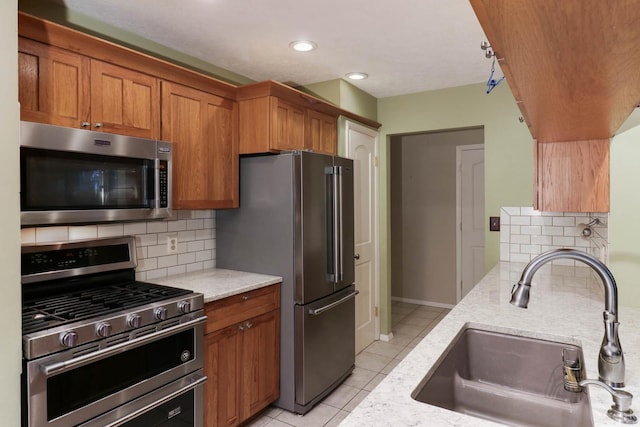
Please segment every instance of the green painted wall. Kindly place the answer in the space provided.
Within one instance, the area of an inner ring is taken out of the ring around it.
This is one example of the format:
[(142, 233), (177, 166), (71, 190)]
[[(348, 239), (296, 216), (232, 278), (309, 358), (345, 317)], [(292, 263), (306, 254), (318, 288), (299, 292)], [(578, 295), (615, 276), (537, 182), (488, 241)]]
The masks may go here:
[(377, 121), (377, 99), (373, 96), (342, 79), (337, 79), (308, 85), (298, 88), (308, 93), (323, 99), (353, 113), (375, 121)]
[(340, 107), (351, 112), (372, 120), (377, 121), (378, 112), (377, 109), (377, 98), (376, 98), (364, 91), (344, 80), (340, 79), (339, 81), (340, 87)]
[(340, 86), (339, 79), (316, 83), (296, 88), (312, 95), (325, 100), (337, 106), (340, 106), (340, 93), (341, 89)]
[(640, 168), (638, 167), (640, 159), (640, 126), (636, 126), (614, 137), (611, 143), (610, 161), (611, 165), (610, 179), (611, 191), (610, 196), (609, 239), (610, 243), (609, 262), (610, 268), (616, 279), (619, 290), (619, 301), (621, 305), (640, 307), (640, 226), (637, 215), (640, 211)]
[(16, 18), (17, 0), (5, 0), (0, 3), (0, 73), (2, 77), (0, 85), (0, 137), (3, 142), (0, 146), (0, 157), (5, 161), (0, 171), (0, 197), (2, 201), (0, 205), (0, 223), (3, 246), (0, 264), (0, 322), (3, 326), (0, 337), (3, 347), (0, 358), (0, 409), (3, 426), (20, 426), (20, 379), (22, 350), (21, 341), (21, 300), (19, 256), (20, 252), (19, 193), (19, 112), (18, 103), (17, 22)]
[[(486, 217), (499, 215), (500, 206), (531, 206), (533, 199), (533, 142), (526, 125), (519, 122), (520, 113), (507, 85), (502, 85), (492, 91), (488, 96), (485, 92), (485, 83), (379, 99), (378, 104), (378, 121), (382, 123), (380, 141), (380, 228), (380, 259), (381, 330), (381, 334), (389, 333), (391, 323), (390, 314), (389, 197), (389, 174), (388, 167), (390, 136), (420, 132), (484, 126), (485, 154), (485, 213)], [(499, 259), (499, 233), (486, 231), (486, 269), (491, 268)]]
[(66, 9), (63, 5), (44, 0), (18, 0), (18, 9), (26, 13), (103, 38), (155, 57), (161, 58), (173, 63), (236, 85), (241, 85), (254, 82), (253, 80), (182, 53), (113, 26), (76, 12)]

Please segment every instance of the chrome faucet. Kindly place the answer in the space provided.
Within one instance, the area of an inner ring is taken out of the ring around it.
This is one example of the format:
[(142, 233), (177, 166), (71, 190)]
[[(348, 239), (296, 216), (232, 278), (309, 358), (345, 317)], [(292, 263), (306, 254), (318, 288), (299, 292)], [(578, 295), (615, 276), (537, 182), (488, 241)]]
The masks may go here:
[(603, 313), (604, 321), (604, 335), (598, 358), (598, 367), (600, 380), (611, 387), (618, 388), (624, 387), (625, 363), (618, 335), (618, 328), (619, 324), (617, 316), (618, 302), (617, 289), (614, 277), (610, 271), (600, 260), (585, 252), (569, 249), (559, 249), (544, 253), (534, 258), (523, 270), (520, 280), (513, 288), (510, 303), (521, 308), (527, 308), (532, 279), (537, 270), (544, 264), (553, 260), (565, 258), (579, 261), (591, 267), (598, 275), (603, 283), (605, 291), (605, 309)]

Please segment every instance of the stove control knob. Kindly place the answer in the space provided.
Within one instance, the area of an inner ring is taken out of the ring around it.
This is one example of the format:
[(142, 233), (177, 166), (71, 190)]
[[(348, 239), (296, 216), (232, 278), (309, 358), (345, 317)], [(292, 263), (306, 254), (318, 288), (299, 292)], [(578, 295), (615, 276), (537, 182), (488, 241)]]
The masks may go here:
[(189, 301), (180, 301), (178, 304), (178, 310), (182, 313), (186, 313), (190, 312), (191, 308), (191, 302)]
[(163, 307), (157, 307), (159, 308), (155, 308), (153, 313), (156, 320), (166, 320), (167, 316), (167, 309)]
[(128, 316), (126, 321), (127, 325), (131, 328), (136, 328), (140, 327), (141, 323), (141, 316), (137, 314), (133, 314)]
[(65, 332), (60, 335), (60, 342), (63, 346), (68, 347), (72, 347), (76, 345), (77, 343), (78, 335), (75, 331), (71, 331), (69, 332)]
[(106, 337), (110, 336), (112, 329), (112, 325), (106, 322), (100, 322), (96, 327), (96, 335), (100, 337)]

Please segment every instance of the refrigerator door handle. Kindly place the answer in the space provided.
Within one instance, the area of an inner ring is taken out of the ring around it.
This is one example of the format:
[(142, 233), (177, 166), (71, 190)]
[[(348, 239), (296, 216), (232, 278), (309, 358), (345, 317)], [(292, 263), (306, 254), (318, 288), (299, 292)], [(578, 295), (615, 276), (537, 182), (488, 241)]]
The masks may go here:
[(344, 231), (343, 222), (343, 204), (344, 200), (343, 193), (343, 170), (342, 166), (338, 166), (337, 169), (338, 191), (339, 191), (337, 196), (339, 209), (338, 210), (338, 221), (337, 219), (338, 227), (339, 246), (338, 267), (338, 276), (336, 282), (339, 283), (344, 280), (344, 242), (343, 229)]
[(341, 209), (340, 202), (341, 199), (340, 194), (341, 191), (339, 178), (339, 167), (335, 166), (331, 168), (332, 198), (332, 250), (332, 279), (334, 283), (339, 283), (341, 274), (341, 241), (340, 218)]
[(311, 315), (319, 315), (338, 306), (339, 305), (353, 298), (360, 293), (358, 290), (354, 290), (354, 291), (344, 297), (325, 306), (315, 309), (309, 309), (308, 313)]

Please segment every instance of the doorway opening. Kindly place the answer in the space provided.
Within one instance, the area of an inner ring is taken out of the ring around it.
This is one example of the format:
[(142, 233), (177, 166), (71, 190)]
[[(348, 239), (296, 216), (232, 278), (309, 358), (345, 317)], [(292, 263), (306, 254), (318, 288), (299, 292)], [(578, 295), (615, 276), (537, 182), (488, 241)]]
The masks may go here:
[[(484, 149), (484, 127), (478, 127), (392, 136), (390, 142), (390, 213), (391, 293), (392, 301), (446, 308), (452, 308), (459, 300), (461, 293), (458, 262), (459, 250), (459, 231), (468, 206), (459, 206), (458, 171), (458, 147), (475, 146)], [(467, 181), (484, 194), (484, 174), (481, 179), (477, 173)], [(481, 215), (484, 219), (484, 207)]]

